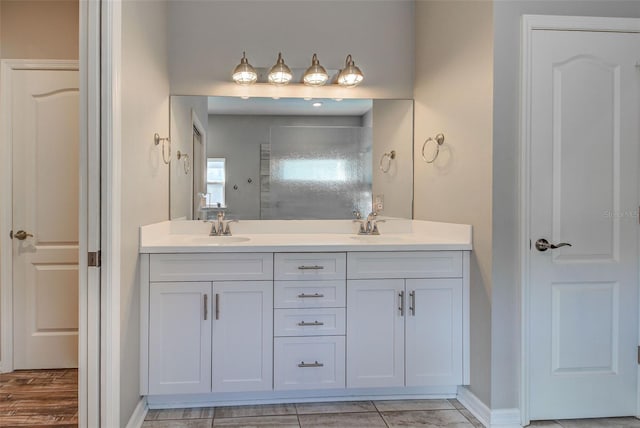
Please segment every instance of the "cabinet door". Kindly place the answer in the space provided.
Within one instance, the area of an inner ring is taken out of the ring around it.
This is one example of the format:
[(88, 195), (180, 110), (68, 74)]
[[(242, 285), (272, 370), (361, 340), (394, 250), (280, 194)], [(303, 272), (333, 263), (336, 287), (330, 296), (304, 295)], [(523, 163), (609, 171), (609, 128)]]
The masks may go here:
[(407, 302), (406, 323), (406, 386), (457, 385), (462, 384), (462, 279), (406, 279)]
[(198, 393), (211, 392), (211, 283), (152, 283), (150, 287), (149, 342), (149, 394), (161, 394)]
[(227, 282), (214, 282), (213, 361), (213, 392), (260, 391), (272, 389), (273, 333), (273, 283), (269, 281), (231, 281)]
[(347, 285), (347, 387), (383, 387), (404, 386), (404, 324), (403, 309), (404, 279), (388, 279), (386, 280), (348, 280)]

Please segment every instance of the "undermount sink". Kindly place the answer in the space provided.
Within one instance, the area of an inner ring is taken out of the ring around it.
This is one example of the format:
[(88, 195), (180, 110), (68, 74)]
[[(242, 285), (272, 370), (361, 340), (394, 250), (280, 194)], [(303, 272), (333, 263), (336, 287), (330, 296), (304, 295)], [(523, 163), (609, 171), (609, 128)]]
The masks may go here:
[(173, 240), (182, 244), (199, 244), (220, 245), (247, 242), (251, 239), (247, 237), (235, 236), (197, 236), (186, 235), (178, 237), (174, 235)]
[(357, 241), (371, 243), (400, 243), (406, 240), (402, 237), (397, 236), (379, 235), (359, 235), (355, 236), (351, 236), (350, 238)]
[(203, 237), (198, 237), (198, 242), (206, 243), (210, 242), (211, 243), (222, 244), (237, 243), (246, 242), (251, 239), (247, 237), (231, 236), (205, 236)]

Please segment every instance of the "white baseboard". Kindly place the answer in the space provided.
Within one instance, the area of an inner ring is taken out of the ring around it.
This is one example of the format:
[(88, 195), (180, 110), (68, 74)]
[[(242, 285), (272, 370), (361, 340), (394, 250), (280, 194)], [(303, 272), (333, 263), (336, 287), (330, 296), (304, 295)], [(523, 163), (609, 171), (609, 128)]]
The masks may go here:
[(141, 398), (137, 405), (126, 426), (126, 428), (140, 428), (142, 425), (147, 414), (148, 410), (147, 400), (146, 397), (141, 397)]
[(521, 428), (521, 422), (520, 411), (516, 407), (511, 409), (495, 409), (491, 411), (491, 428)]
[(491, 409), (485, 404), (466, 387), (462, 386), (458, 388), (457, 400), (466, 408), (486, 427), (495, 428), (521, 428), (520, 419), (520, 414), (519, 409)]
[(457, 400), (475, 416), (478, 421), (486, 427), (490, 427), (491, 411), (487, 405), (485, 404), (466, 387), (464, 386), (459, 386), (457, 394)]

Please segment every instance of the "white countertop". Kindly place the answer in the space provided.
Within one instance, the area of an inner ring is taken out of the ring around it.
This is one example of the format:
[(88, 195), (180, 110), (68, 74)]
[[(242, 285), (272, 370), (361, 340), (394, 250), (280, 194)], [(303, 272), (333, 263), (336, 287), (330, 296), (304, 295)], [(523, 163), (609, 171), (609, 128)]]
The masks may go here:
[(216, 252), (296, 252), (357, 251), (412, 251), (435, 250), (472, 250), (472, 229), (469, 225), (380, 217), (386, 221), (378, 224), (380, 235), (357, 235), (358, 225), (350, 220), (244, 220), (237, 223), (231, 223), (232, 236), (209, 237), (210, 224), (202, 221), (167, 221), (140, 227), (140, 253), (193, 253)]

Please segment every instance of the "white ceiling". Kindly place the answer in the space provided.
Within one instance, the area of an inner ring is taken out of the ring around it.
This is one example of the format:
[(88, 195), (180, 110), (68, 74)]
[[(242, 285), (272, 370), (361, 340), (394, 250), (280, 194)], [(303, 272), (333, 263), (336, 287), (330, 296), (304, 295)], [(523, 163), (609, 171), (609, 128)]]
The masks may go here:
[[(270, 115), (303, 116), (315, 115), (326, 116), (361, 116), (372, 109), (372, 99), (346, 99), (339, 101), (332, 99), (316, 99), (306, 100), (302, 98), (283, 98), (279, 99), (267, 98), (255, 98), (243, 99), (239, 97), (208, 97), (208, 114), (233, 115)], [(312, 105), (317, 102), (323, 103), (319, 108)]]

